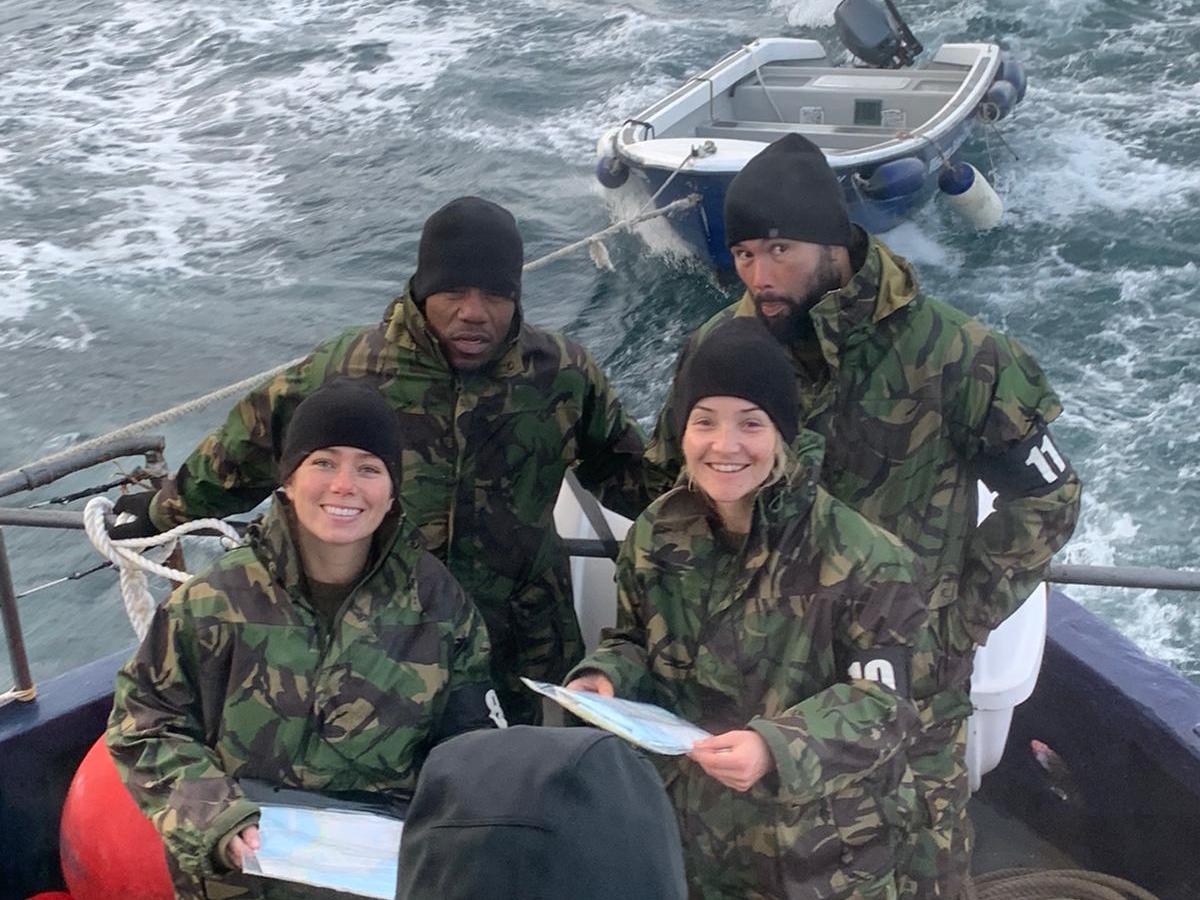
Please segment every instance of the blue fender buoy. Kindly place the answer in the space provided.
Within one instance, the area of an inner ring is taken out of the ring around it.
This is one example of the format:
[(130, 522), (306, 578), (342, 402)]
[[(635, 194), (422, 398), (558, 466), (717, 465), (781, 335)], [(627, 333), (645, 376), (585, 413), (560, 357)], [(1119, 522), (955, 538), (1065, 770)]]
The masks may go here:
[(997, 71), (996, 79), (1010, 82), (1016, 89), (1016, 99), (1019, 103), (1024, 99), (1027, 88), (1027, 77), (1022, 64), (1008, 51), (1002, 51), (1000, 57), (1000, 64)]
[(1010, 113), (1017, 103), (1017, 89), (1012, 83), (998, 78), (992, 83), (979, 105), (979, 114), (986, 122), (994, 122), (1002, 119)]
[(984, 176), (968, 163), (962, 162), (946, 166), (939, 175), (938, 184), (948, 204), (972, 226), (982, 231), (999, 225), (1003, 212), (1003, 204)]
[(597, 179), (605, 188), (614, 189), (621, 187), (627, 180), (630, 174), (628, 166), (622, 160), (609, 156), (603, 156), (597, 162), (595, 171)]
[(914, 157), (906, 157), (884, 163), (877, 167), (868, 178), (858, 177), (857, 184), (864, 195), (875, 200), (890, 200), (909, 195), (921, 189), (925, 183), (927, 176), (926, 164), (921, 160)]

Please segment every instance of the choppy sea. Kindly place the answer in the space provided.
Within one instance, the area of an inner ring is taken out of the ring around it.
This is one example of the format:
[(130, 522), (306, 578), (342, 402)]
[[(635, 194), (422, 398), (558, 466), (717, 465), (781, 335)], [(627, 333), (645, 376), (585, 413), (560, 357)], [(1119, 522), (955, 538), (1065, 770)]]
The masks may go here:
[[(832, 0), (625, 0), (295, 0), (156, 2), (149, 0), (8, 0), (0, 9), (0, 465), (6, 470), (295, 357), (348, 324), (374, 322), (411, 272), (423, 218), (455, 195), (481, 194), (515, 211), (532, 259), (610, 224), (614, 213), (591, 173), (599, 133), (755, 36), (814, 36), (836, 47)], [(1015, 51), (1030, 75), (1029, 95), (997, 140), (972, 144), (969, 158), (992, 175), (1008, 210), (1002, 228), (971, 234), (936, 202), (884, 239), (916, 263), (927, 289), (1021, 340), (1041, 361), (1067, 406), (1055, 432), (1087, 483), (1082, 522), (1062, 558), (1074, 563), (1200, 567), (1200, 4), (1195, 0), (899, 0), (902, 11), (927, 48), (952, 40), (998, 41)], [(607, 242), (615, 271), (598, 271), (583, 253), (526, 277), (526, 315), (583, 341), (607, 368), (628, 405), (647, 423), (657, 412), (680, 340), (728, 299), (695, 262), (672, 251), (651, 228), (649, 242), (628, 234)], [(20, 605), (35, 676), (42, 679), (133, 641), (111, 572), (24, 597)], [(1200, 595), (1077, 587), (1069, 592), (1157, 658), (1200, 682)], [(84, 568), (98, 559), (80, 533), (6, 528), (17, 590)], [(225, 414), (222, 404), (163, 427), (172, 468)], [(107, 480), (109, 468), (70, 480), (68, 488)]]

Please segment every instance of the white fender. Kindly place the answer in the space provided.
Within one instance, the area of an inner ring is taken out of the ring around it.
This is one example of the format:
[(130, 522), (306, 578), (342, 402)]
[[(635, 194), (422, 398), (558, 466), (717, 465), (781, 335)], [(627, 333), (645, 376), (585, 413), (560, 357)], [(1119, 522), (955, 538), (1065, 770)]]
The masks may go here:
[(958, 164), (966, 173), (953, 187), (961, 190), (948, 189), (945, 178), (939, 181), (945, 201), (966, 221), (978, 230), (986, 230), (998, 226), (1003, 214), (1003, 203), (985, 177), (976, 169), (968, 163)]

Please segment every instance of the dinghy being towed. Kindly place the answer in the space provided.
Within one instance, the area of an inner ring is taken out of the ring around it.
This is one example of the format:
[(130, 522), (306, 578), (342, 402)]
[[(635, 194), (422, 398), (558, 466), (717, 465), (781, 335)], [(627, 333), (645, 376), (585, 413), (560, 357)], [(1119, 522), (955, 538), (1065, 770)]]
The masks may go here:
[(918, 67), (910, 66), (922, 49), (895, 12), (885, 13), (876, 0), (845, 0), (835, 13), (843, 41), (867, 66), (834, 66), (822, 43), (810, 39), (764, 38), (751, 42), (605, 135), (598, 142), (597, 176), (604, 187), (651, 195), (659, 207), (694, 193), (702, 197), (698, 208), (671, 221), (679, 236), (719, 270), (733, 269), (726, 245), (722, 203), (730, 180), (765, 145), (789, 133), (799, 133), (821, 147), (843, 186), (852, 219), (872, 233), (886, 231), (906, 219), (941, 188), (973, 227), (992, 227), (1000, 220), (1000, 202), (978, 171), (955, 156), (980, 123), (993, 123), (1009, 114), (1025, 94), (1026, 78), (1017, 60), (992, 43), (947, 43)]

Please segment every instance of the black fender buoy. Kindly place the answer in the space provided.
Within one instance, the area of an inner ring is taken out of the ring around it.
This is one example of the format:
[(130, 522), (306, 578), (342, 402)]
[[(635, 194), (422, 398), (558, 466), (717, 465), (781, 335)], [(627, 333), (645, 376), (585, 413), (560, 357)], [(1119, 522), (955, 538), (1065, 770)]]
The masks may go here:
[(621, 187), (628, 179), (630, 172), (628, 167), (622, 160), (609, 156), (603, 156), (597, 161), (595, 173), (598, 180), (605, 188), (614, 189)]

